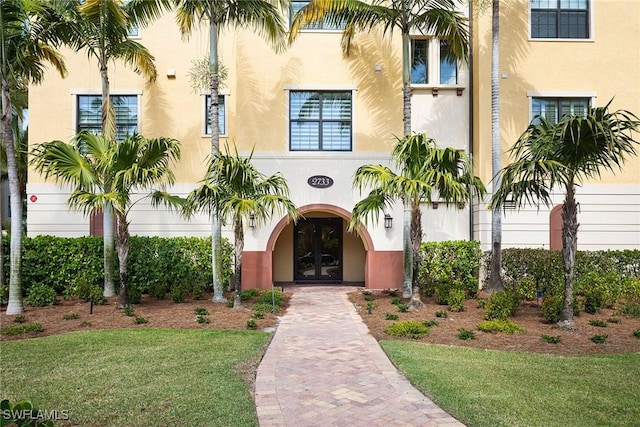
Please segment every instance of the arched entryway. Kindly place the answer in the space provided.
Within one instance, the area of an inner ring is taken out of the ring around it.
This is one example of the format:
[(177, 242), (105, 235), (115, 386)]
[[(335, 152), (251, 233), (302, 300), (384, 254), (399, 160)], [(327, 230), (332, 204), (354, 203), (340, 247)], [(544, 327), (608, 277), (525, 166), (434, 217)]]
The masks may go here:
[[(347, 232), (347, 226), (350, 220), (350, 212), (342, 208), (326, 204), (312, 204), (299, 207), (299, 213), (306, 219), (299, 221), (297, 227), (284, 217), (277, 223), (271, 232), (264, 251), (244, 251), (243, 258), (242, 281), (251, 287), (268, 288), (275, 282), (313, 282), (358, 283), (376, 289), (402, 286), (402, 251), (375, 251), (373, 240), (368, 230), (364, 226), (358, 234)], [(303, 241), (299, 233), (306, 233)]]

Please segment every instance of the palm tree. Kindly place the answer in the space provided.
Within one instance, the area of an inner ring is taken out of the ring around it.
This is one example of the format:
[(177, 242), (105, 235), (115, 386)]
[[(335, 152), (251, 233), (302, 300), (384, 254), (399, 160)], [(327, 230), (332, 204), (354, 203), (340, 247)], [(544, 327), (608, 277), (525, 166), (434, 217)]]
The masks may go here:
[(404, 256), (404, 271), (411, 271), (411, 305), (418, 308), (423, 305), (420, 299), (417, 273), (420, 262), (420, 245), (422, 241), (422, 222), (421, 203), (431, 203), (434, 195), (440, 200), (456, 205), (470, 201), (473, 191), (479, 196), (484, 195), (486, 190), (479, 178), (473, 175), (471, 161), (468, 155), (461, 151), (451, 148), (438, 148), (436, 142), (422, 133), (399, 139), (392, 152), (398, 174), (387, 167), (380, 165), (367, 165), (359, 167), (354, 176), (354, 186), (360, 191), (371, 189), (369, 195), (354, 206), (349, 230), (359, 230), (362, 219), (376, 221), (382, 213), (392, 205), (395, 200), (402, 200), (404, 206), (409, 206), (410, 221), (411, 251)]
[[(446, 40), (450, 47), (446, 52), (453, 57), (447, 59), (458, 59), (467, 60), (469, 52), (469, 37), (467, 19), (460, 13), (455, 10), (457, 0), (375, 0), (368, 2), (357, 0), (313, 0), (295, 14), (290, 30), (290, 43), (294, 40), (303, 26), (324, 23), (339, 28), (344, 25), (342, 36), (342, 50), (348, 54), (351, 43), (356, 33), (370, 31), (375, 28), (382, 28), (385, 34), (390, 35), (395, 31), (399, 31), (402, 37), (403, 127), (404, 138), (409, 137), (412, 131), (411, 120), (411, 99), (412, 95), (411, 80), (411, 31), (418, 31)], [(403, 226), (404, 263), (403, 296), (408, 298), (413, 290), (409, 258), (412, 251), (412, 238), (409, 234), (412, 208), (406, 204)]]
[(6, 314), (19, 314), (23, 312), (21, 289), (21, 262), (23, 202), (21, 196), (17, 154), (15, 148), (15, 139), (13, 124), (16, 109), (14, 105), (15, 95), (32, 83), (40, 83), (44, 76), (45, 61), (51, 64), (62, 76), (66, 76), (66, 69), (61, 56), (55, 48), (57, 26), (47, 23), (48, 7), (46, 2), (24, 2), (20, 0), (2, 0), (0, 4), (0, 62), (1, 102), (0, 137), (5, 148), (11, 200), (11, 225), (9, 298)]
[[(220, 32), (225, 28), (249, 27), (255, 29), (279, 49), (286, 33), (283, 19), (278, 7), (284, 7), (290, 2), (284, 0), (132, 0), (128, 5), (142, 23), (146, 23), (156, 18), (165, 10), (175, 9), (177, 22), (183, 36), (188, 37), (204, 22), (208, 22), (209, 36), (209, 57), (211, 73), (210, 78), (210, 97), (211, 153), (213, 159), (219, 151), (219, 124), (218, 109), (219, 105), (220, 67), (218, 48)], [(214, 295), (213, 302), (225, 302), (224, 287), (222, 280), (221, 221), (213, 215), (212, 220), (212, 270)]]
[(405, 137), (411, 135), (411, 61), (410, 52), (411, 46), (410, 33), (414, 30), (446, 40), (450, 47), (447, 52), (455, 59), (467, 60), (469, 51), (469, 38), (467, 20), (463, 15), (455, 10), (457, 0), (375, 0), (368, 2), (357, 0), (312, 0), (295, 14), (290, 30), (290, 43), (296, 38), (300, 30), (308, 25), (324, 23), (338, 28), (344, 26), (341, 43), (343, 51), (348, 54), (352, 40), (357, 32), (367, 32), (378, 27), (382, 28), (385, 34), (391, 35), (393, 31), (399, 31), (402, 37), (403, 89), (403, 124)]
[[(146, 47), (136, 41), (129, 39), (128, 32), (134, 22), (135, 16), (134, 12), (129, 12), (124, 0), (64, 0), (53, 4), (66, 6), (57, 12), (70, 25), (71, 31), (65, 40), (68, 45), (77, 51), (86, 50), (88, 55), (97, 61), (101, 78), (102, 100), (102, 135), (114, 143), (116, 139), (115, 113), (110, 98), (109, 61), (121, 60), (150, 81), (155, 81), (157, 74), (153, 56)], [(105, 281), (104, 286), (104, 296), (115, 296), (114, 274), (114, 232), (112, 207), (107, 203), (103, 206), (96, 209), (103, 212), (104, 266)], [(69, 3), (74, 4), (73, 8), (66, 7)]]
[(219, 152), (213, 156), (201, 186), (191, 192), (187, 199), (187, 214), (197, 211), (204, 211), (223, 220), (231, 220), (234, 231), (234, 275), (235, 283), (234, 308), (241, 308), (240, 294), (242, 289), (241, 280), (242, 258), (244, 243), (244, 225), (246, 220), (256, 225), (263, 223), (274, 214), (286, 213), (290, 219), (294, 220), (298, 218), (297, 208), (289, 198), (289, 188), (283, 176), (279, 173), (267, 177), (258, 171), (251, 162), (253, 151), (246, 157), (241, 157), (236, 149), (233, 156), (226, 147), (224, 153)]
[(566, 328), (576, 327), (573, 318), (573, 279), (578, 227), (577, 215), (578, 207), (575, 196), (575, 187), (585, 180), (599, 177), (602, 169), (614, 172), (620, 169), (627, 158), (637, 154), (636, 146), (640, 141), (633, 139), (633, 134), (640, 131), (640, 119), (626, 110), (609, 111), (610, 101), (605, 107), (591, 108), (586, 116), (565, 115), (555, 124), (542, 117), (536, 117), (510, 150), (510, 156), (514, 161), (501, 170), (501, 185), (492, 198), (493, 208), (503, 207), (508, 199), (513, 199), (517, 208), (529, 204), (538, 205), (541, 201), (547, 206), (552, 205), (551, 194), (557, 188), (564, 190), (565, 196), (562, 212), (563, 224), (562, 236), (563, 246), (563, 266), (565, 287), (563, 309), (559, 325)]
[[(181, 203), (179, 198), (160, 190), (152, 190), (157, 186), (174, 184), (174, 175), (169, 164), (180, 159), (180, 145), (178, 141), (170, 138), (147, 139), (137, 133), (116, 144), (109, 138), (81, 131), (70, 144), (60, 141), (47, 142), (34, 149), (32, 162), (38, 171), (60, 183), (70, 185), (73, 189), (68, 201), (70, 207), (87, 215), (107, 203), (113, 208), (117, 225), (116, 244), (119, 261), (120, 288), (119, 307), (128, 305), (127, 261), (129, 246), (129, 227), (128, 214), (135, 204), (145, 198), (151, 198), (152, 204), (156, 206), (162, 203), (170, 207), (178, 207)], [(134, 194), (148, 191), (148, 195), (132, 200)]]

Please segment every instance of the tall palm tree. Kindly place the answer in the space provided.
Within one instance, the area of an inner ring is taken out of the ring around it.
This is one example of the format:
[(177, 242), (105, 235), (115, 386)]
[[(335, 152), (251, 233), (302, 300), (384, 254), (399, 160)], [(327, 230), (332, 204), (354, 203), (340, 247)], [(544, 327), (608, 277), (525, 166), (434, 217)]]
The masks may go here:
[(404, 271), (411, 270), (411, 305), (418, 308), (423, 305), (420, 299), (417, 273), (420, 262), (420, 245), (422, 241), (422, 215), (420, 207), (422, 203), (431, 203), (433, 195), (439, 200), (452, 203), (456, 206), (460, 203), (470, 201), (474, 191), (479, 196), (484, 195), (486, 190), (480, 179), (472, 173), (471, 159), (465, 152), (451, 148), (438, 148), (435, 140), (422, 133), (412, 135), (399, 140), (392, 151), (392, 155), (399, 173), (397, 174), (387, 167), (380, 165), (367, 165), (359, 167), (354, 176), (354, 185), (358, 190), (371, 189), (369, 195), (354, 206), (349, 229), (358, 230), (363, 220), (371, 220), (375, 222), (385, 210), (389, 208), (396, 200), (403, 200), (405, 206), (410, 206), (410, 221), (411, 251), (404, 256)]
[(528, 204), (539, 205), (542, 201), (547, 207), (552, 204), (551, 194), (557, 187), (566, 193), (562, 210), (563, 226), (562, 232), (564, 280), (565, 284), (563, 310), (559, 326), (573, 329), (573, 280), (578, 228), (577, 214), (578, 206), (575, 196), (575, 187), (585, 180), (599, 177), (602, 169), (614, 172), (621, 169), (626, 159), (637, 154), (637, 146), (640, 142), (632, 137), (640, 131), (640, 119), (626, 110), (609, 111), (610, 101), (605, 107), (591, 108), (585, 117), (565, 115), (555, 124), (542, 117), (535, 118), (511, 149), (510, 156), (514, 161), (501, 170), (502, 183), (492, 197), (493, 208), (503, 207), (507, 199), (513, 199), (517, 208)]
[[(109, 138), (81, 131), (70, 144), (60, 141), (54, 141), (42, 144), (34, 150), (32, 163), (38, 171), (60, 183), (72, 186), (73, 190), (68, 200), (69, 207), (87, 215), (107, 203), (112, 206), (116, 221), (116, 244), (119, 261), (120, 288), (119, 303), (120, 308), (128, 305), (128, 287), (127, 262), (129, 246), (129, 227), (128, 214), (135, 204), (145, 198), (151, 198), (154, 207), (162, 203), (170, 207), (179, 207), (181, 198), (153, 188), (173, 184), (175, 179), (169, 163), (180, 160), (180, 145), (178, 141), (170, 138), (147, 139), (137, 133), (116, 144)], [(148, 191), (146, 195), (133, 200), (133, 195)]]
[(375, 28), (382, 28), (385, 35), (391, 36), (394, 31), (400, 32), (402, 38), (403, 90), (403, 119), (404, 137), (411, 134), (411, 42), (410, 35), (412, 31), (419, 31), (447, 41), (450, 47), (447, 52), (455, 59), (467, 60), (469, 51), (469, 37), (467, 19), (460, 13), (456, 11), (457, 0), (375, 0), (371, 1), (351, 0), (312, 0), (296, 13), (291, 24), (289, 39), (291, 43), (298, 35), (299, 31), (308, 25), (325, 23), (338, 28), (344, 26), (341, 43), (343, 51), (348, 54), (354, 36), (360, 32), (367, 32)]
[(40, 83), (44, 77), (45, 63), (51, 64), (62, 76), (66, 76), (66, 69), (61, 56), (55, 47), (58, 40), (55, 33), (58, 28), (48, 23), (49, 11), (47, 3), (38, 1), (26, 2), (19, 0), (2, 0), (0, 4), (0, 64), (1, 100), (0, 137), (5, 148), (11, 200), (11, 222), (9, 298), (6, 314), (19, 314), (23, 312), (21, 289), (21, 261), (23, 204), (21, 196), (17, 154), (15, 148), (15, 137), (12, 125), (16, 111), (14, 104), (14, 95), (31, 83)]
[[(211, 134), (211, 154), (213, 159), (219, 151), (219, 124), (218, 109), (219, 105), (220, 67), (218, 48), (221, 31), (226, 28), (250, 27), (256, 30), (277, 48), (281, 48), (286, 30), (280, 10), (290, 2), (285, 0), (132, 0), (128, 5), (142, 23), (146, 23), (156, 18), (165, 10), (175, 9), (177, 22), (183, 36), (188, 37), (198, 28), (206, 23), (209, 31), (209, 57), (211, 73), (210, 78), (210, 112)], [(222, 276), (221, 222), (218, 217), (212, 216), (212, 270), (214, 295), (213, 302), (225, 302)]]
[[(69, 25), (72, 30), (65, 41), (70, 47), (78, 51), (85, 50), (88, 56), (94, 58), (98, 64), (101, 80), (102, 104), (102, 136), (115, 143), (116, 137), (116, 126), (114, 109), (110, 97), (109, 66), (110, 61), (120, 60), (152, 82), (158, 77), (153, 55), (142, 44), (128, 37), (129, 30), (135, 23), (135, 14), (128, 9), (125, 0), (57, 0), (53, 2), (58, 8), (58, 13)], [(97, 209), (103, 213), (104, 264), (104, 296), (115, 296), (115, 288), (113, 274), (115, 264), (114, 253), (114, 227), (112, 207), (107, 203)], [(68, 8), (68, 4), (72, 4), (74, 8)]]
[[(348, 54), (352, 40), (357, 33), (370, 31), (375, 28), (382, 28), (385, 35), (391, 36), (395, 30), (400, 32), (402, 38), (403, 132), (405, 137), (409, 137), (412, 131), (411, 120), (411, 42), (410, 35), (412, 31), (418, 31), (447, 41), (450, 47), (446, 52), (454, 59), (468, 60), (469, 51), (469, 36), (467, 20), (462, 14), (456, 11), (457, 0), (375, 0), (371, 1), (351, 0), (312, 0), (295, 14), (290, 30), (290, 43), (296, 38), (300, 30), (306, 26), (323, 23), (339, 28), (344, 26), (342, 37), (342, 50)], [(409, 266), (413, 263), (406, 261), (411, 257), (412, 249), (410, 232), (411, 228), (411, 206), (405, 202), (403, 221), (403, 248), (405, 256), (403, 285), (403, 297), (410, 297), (412, 290), (413, 273)]]
[(241, 280), (242, 258), (244, 243), (244, 225), (247, 220), (258, 226), (275, 214), (287, 214), (290, 219), (295, 220), (299, 217), (295, 204), (289, 199), (289, 189), (285, 178), (279, 173), (267, 177), (258, 171), (252, 163), (253, 150), (248, 157), (240, 156), (236, 148), (234, 154), (230, 154), (227, 146), (223, 153), (219, 152), (213, 156), (201, 186), (191, 192), (187, 199), (187, 212), (204, 211), (223, 220), (231, 220), (234, 231), (234, 275), (235, 283), (234, 308), (241, 308), (240, 294), (242, 289)]

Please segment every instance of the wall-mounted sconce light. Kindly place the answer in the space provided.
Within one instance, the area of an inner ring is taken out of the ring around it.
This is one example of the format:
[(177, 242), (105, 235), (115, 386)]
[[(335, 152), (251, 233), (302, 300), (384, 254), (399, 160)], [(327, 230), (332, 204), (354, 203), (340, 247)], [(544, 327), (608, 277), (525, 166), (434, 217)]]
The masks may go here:
[(432, 95), (433, 97), (437, 97), (438, 95), (438, 88), (434, 87), (433, 89), (432, 87)]
[(252, 212), (249, 217), (249, 226), (250, 228), (254, 228), (255, 226), (255, 216), (253, 212)]
[(384, 219), (384, 225), (385, 229), (391, 229), (392, 227), (392, 221), (393, 219), (390, 214), (386, 213)]
[(382, 70), (382, 65), (380, 64), (375, 64), (374, 69), (375, 72), (381, 72)]
[(432, 204), (432, 209), (438, 209), (439, 205), (439, 202), (437, 201), (433, 201)]
[(458, 88), (456, 89), (457, 95), (458, 96), (462, 96), (464, 89), (465, 88)]
[(465, 202), (459, 202), (458, 204), (458, 208), (460, 209), (464, 209), (465, 205)]
[(166, 74), (167, 78), (171, 79), (175, 79), (176, 77), (176, 70), (174, 69), (167, 69)]

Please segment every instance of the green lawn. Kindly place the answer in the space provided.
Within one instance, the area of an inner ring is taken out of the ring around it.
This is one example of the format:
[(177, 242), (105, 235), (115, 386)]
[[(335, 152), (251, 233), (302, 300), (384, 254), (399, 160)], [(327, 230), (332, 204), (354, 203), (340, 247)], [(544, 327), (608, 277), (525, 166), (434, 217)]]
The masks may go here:
[(253, 397), (244, 378), (243, 368), (258, 362), (269, 340), (269, 334), (249, 331), (132, 329), (75, 333), (25, 340), (0, 343), (0, 361), (2, 368), (0, 380), (1, 397), (12, 401), (30, 399), (41, 410), (68, 411), (72, 425), (115, 426), (204, 426), (258, 426)]
[(465, 424), (476, 427), (519, 426), (581, 426), (638, 426), (640, 421), (640, 353), (590, 356), (555, 356), (518, 352), (494, 351), (397, 341), (382, 341), (381, 345), (394, 363), (416, 387)]

